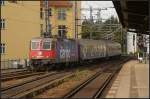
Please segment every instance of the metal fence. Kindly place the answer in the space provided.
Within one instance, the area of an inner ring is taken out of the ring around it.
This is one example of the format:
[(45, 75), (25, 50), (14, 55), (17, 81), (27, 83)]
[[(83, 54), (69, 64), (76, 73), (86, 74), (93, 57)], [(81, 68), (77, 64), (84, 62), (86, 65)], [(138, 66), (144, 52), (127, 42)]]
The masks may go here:
[(29, 64), (29, 63), (28, 59), (17, 59), (15, 60), (9, 59), (5, 60), (1, 60), (1, 69), (10, 69), (17, 68), (15, 69), (20, 68), (26, 68)]

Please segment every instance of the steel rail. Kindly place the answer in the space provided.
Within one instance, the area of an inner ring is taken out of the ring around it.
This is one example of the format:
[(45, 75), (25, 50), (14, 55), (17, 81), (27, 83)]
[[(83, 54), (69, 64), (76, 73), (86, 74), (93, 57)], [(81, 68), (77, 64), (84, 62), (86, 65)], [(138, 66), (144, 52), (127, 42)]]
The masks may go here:
[(95, 98), (99, 98), (102, 93), (109, 83), (112, 79), (116, 73), (112, 73), (106, 80), (99, 89), (93, 97), (93, 98), (97, 99)]
[(6, 77), (2, 77), (1, 80), (2, 81), (6, 81), (14, 79), (17, 79), (30, 76), (37, 75), (44, 74), (44, 72), (28, 72), (27, 74), (25, 73), (26, 74), (16, 75)]
[(1, 75), (3, 75), (13, 73), (24, 71), (27, 71), (27, 69), (15, 69), (11, 70), (1, 70)]
[(9, 73), (8, 73), (3, 74), (2, 72), (1, 77), (8, 77), (17, 75), (26, 73), (30, 73), (32, 71), (23, 70), (21, 71), (17, 71)]

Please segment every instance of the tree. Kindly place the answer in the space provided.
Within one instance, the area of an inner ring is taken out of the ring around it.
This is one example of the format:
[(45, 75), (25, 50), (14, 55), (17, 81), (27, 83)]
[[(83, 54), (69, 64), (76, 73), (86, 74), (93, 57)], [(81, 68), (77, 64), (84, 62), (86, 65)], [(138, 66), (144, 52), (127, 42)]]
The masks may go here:
[(94, 28), (94, 23), (89, 20), (84, 20), (82, 23), (82, 30), (81, 28), (82, 34), (82, 38), (90, 38), (90, 34), (93, 33), (93, 29), (94, 31), (96, 30), (92, 28)]
[(95, 22), (91, 22), (90, 20), (84, 20), (82, 23), (82, 38), (90, 38), (90, 34), (92, 34), (92, 39), (101, 39), (108, 35), (109, 33), (109, 35), (113, 40), (117, 42), (122, 43), (121, 38), (121, 28), (118, 28), (121, 26), (117, 25), (119, 26), (114, 26), (120, 23), (119, 22), (117, 18), (113, 16), (110, 17), (110, 18), (103, 22), (99, 22), (99, 20)]

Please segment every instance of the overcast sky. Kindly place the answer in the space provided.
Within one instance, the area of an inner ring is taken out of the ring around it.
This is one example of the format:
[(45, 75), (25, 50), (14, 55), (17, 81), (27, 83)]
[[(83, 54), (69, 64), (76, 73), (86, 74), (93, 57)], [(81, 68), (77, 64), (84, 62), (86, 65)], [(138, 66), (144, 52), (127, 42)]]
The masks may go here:
[[(81, 4), (81, 8), (89, 8), (89, 6), (92, 6), (94, 8), (101, 8), (114, 7), (113, 3), (111, 2), (113, 1), (82, 1)], [(111, 15), (115, 15), (113, 16), (118, 17), (116, 12), (115, 9), (116, 8), (110, 8), (107, 10), (103, 10), (101, 11), (101, 15), (102, 19), (106, 19), (110, 17)], [(82, 16), (83, 19), (83, 16), (86, 16), (86, 18), (90, 18), (89, 17), (90, 12), (88, 11), (83, 10), (82, 13), (81, 17)], [(96, 11), (93, 12), (94, 17), (94, 18), (98, 18), (96, 17), (98, 16), (94, 15), (95, 14), (98, 12)]]

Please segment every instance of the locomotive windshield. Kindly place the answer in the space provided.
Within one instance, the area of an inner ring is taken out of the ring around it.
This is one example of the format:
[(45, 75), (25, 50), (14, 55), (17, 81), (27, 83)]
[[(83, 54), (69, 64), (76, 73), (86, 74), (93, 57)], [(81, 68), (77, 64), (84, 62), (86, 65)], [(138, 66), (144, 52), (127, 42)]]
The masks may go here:
[(38, 50), (40, 47), (40, 42), (35, 42), (35, 41), (31, 43), (31, 49), (34, 50)]
[(43, 49), (48, 50), (46, 49), (50, 49), (50, 42), (43, 42)]

